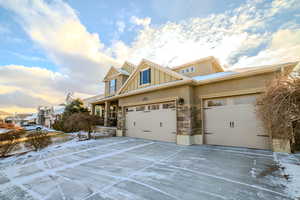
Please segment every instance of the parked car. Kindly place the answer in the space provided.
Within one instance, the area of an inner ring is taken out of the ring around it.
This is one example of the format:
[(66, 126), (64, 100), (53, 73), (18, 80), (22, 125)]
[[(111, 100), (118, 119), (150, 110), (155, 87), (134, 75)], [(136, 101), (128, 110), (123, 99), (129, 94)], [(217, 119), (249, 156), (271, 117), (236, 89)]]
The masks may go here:
[(34, 131), (32, 130), (38, 131), (47, 130), (47, 128), (40, 125), (24, 125), (21, 127), (25, 129), (23, 130), (30, 131)]

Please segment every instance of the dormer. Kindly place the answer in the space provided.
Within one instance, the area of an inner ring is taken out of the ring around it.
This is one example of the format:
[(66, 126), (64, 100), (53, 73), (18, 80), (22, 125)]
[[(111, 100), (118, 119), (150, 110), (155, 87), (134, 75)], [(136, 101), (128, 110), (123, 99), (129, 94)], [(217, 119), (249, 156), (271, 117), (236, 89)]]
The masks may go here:
[(224, 70), (219, 63), (217, 59), (212, 56), (210, 56), (208, 57), (193, 61), (193, 62), (186, 63), (182, 65), (174, 67), (172, 70), (183, 75), (190, 77), (205, 75), (219, 72), (223, 72)]
[(110, 96), (114, 96), (117, 92), (123, 85), (126, 81), (130, 75), (135, 69), (135, 66), (132, 64), (128, 62), (125, 62), (120, 69), (112, 66), (109, 70), (107, 74), (104, 78), (103, 81), (105, 84), (105, 97)]

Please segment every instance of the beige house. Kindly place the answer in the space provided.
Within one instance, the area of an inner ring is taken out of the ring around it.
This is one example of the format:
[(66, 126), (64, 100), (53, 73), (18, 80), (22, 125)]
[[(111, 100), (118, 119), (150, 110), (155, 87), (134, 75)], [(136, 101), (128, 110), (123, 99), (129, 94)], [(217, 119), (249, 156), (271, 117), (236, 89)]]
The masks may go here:
[(257, 117), (255, 112), (256, 106), (256, 98), (264, 91), (266, 86), (274, 77), (290, 74), (298, 63), (294, 62), (274, 65), (229, 70), (225, 70), (214, 57), (207, 57), (172, 68), (159, 66), (160, 65), (144, 59), (136, 66), (126, 61), (121, 68), (111, 67), (104, 79), (105, 85), (105, 95), (91, 103), (93, 112), (104, 118), (104, 126), (108, 127), (115, 126), (117, 130), (117, 135), (171, 142), (183, 145), (202, 144), (207, 144), (233, 146), (263, 149), (272, 149), (270, 136), (263, 130), (261, 122)]

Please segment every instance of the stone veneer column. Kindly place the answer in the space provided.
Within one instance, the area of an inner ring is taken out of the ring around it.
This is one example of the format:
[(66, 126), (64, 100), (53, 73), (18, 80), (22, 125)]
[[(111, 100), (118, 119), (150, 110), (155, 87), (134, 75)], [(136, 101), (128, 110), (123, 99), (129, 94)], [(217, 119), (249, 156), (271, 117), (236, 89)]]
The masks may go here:
[(190, 106), (186, 104), (182, 105), (177, 104), (177, 134), (180, 135), (192, 135), (192, 115)]
[(124, 136), (125, 132), (125, 108), (123, 107), (118, 107), (117, 120), (117, 136)]
[(108, 126), (108, 119), (110, 107), (110, 103), (109, 102), (105, 102), (105, 106), (104, 121), (104, 126)]
[(187, 104), (183, 104), (185, 105), (177, 105), (177, 144), (185, 145), (200, 144), (202, 143), (201, 127), (202, 127), (201, 116), (201, 110), (199, 106), (194, 106)]

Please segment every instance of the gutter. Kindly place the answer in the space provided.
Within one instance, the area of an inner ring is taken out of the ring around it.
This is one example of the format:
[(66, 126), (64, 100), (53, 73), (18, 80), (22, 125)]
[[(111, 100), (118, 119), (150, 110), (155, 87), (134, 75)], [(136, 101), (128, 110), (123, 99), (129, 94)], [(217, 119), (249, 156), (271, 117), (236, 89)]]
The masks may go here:
[(228, 76), (216, 78), (215, 79), (200, 81), (196, 81), (198, 82), (194, 85), (203, 85), (211, 83), (217, 82), (234, 79), (239, 78), (248, 77), (246, 76), (251, 76), (259, 74), (263, 74), (273, 72), (279, 71), (282, 72), (286, 67), (297, 64), (297, 62), (295, 63), (291, 63), (284, 65), (274, 66), (267, 68), (262, 68), (262, 69), (245, 72), (237, 73), (238, 74), (233, 74)]

